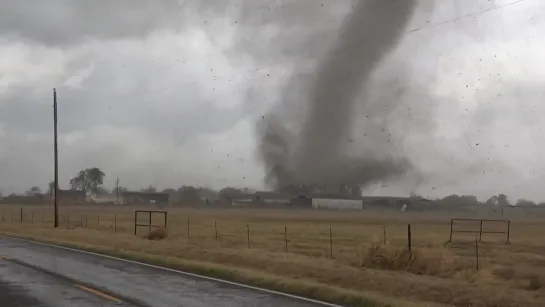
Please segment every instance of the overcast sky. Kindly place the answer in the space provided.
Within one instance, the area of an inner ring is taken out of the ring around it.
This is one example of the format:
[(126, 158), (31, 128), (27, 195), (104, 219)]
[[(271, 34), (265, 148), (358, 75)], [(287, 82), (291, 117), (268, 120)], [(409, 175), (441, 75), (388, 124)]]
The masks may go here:
[[(330, 45), (351, 3), (347, 0), (321, 2), (312, 0), (154, 1), (0, 0), (0, 187), (5, 193), (22, 192), (35, 184), (45, 188), (53, 176), (52, 91), (57, 88), (59, 107), (59, 130), (60, 180), (62, 188), (82, 168), (99, 167), (107, 174), (105, 184), (111, 188), (119, 175), (122, 186), (137, 189), (151, 185), (162, 188), (191, 184), (220, 188), (224, 186), (263, 188), (264, 170), (256, 153), (256, 124), (269, 109), (279, 104), (294, 66), (303, 62), (311, 66)], [(398, 96), (406, 101), (402, 109), (393, 113), (389, 130), (403, 139), (402, 150), (414, 165), (414, 170), (399, 180), (371, 187), (367, 193), (406, 195), (412, 191), (427, 196), (439, 196), (453, 193), (477, 195), (481, 199), (503, 192), (514, 198), (545, 199), (545, 122), (540, 119), (545, 110), (545, 40), (545, 4), (540, 0), (510, 1), (504, 0), (424, 1), (400, 45), (378, 70), (368, 99), (380, 100), (401, 75), (411, 80)]]

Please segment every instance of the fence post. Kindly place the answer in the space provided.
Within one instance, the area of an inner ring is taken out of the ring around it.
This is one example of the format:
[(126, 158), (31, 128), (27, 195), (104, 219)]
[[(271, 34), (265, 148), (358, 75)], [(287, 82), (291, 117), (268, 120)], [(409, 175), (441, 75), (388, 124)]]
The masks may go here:
[(511, 220), (507, 221), (507, 243), (510, 243), (510, 221)]
[(84, 228), (83, 227), (83, 212), (80, 212), (80, 227)]
[(11, 222), (15, 221), (14, 220), (14, 212), (12, 208), (11, 213)]
[(408, 224), (407, 232), (408, 238), (408, 245), (409, 257), (412, 257), (412, 237), (411, 224)]
[(70, 221), (69, 223), (70, 219), (70, 214), (71, 213), (67, 212), (67, 225), (66, 226), (68, 230), (69, 228), (69, 227)]
[(285, 224), (285, 230), (284, 228), (285, 232), (285, 252), (288, 253), (288, 242), (287, 231), (287, 227)]
[(383, 244), (385, 245), (387, 241), (386, 228), (385, 224), (384, 226), (383, 224)]
[(114, 233), (117, 233), (116, 220), (116, 213), (114, 213)]
[(453, 230), (453, 219), (451, 219), (450, 228), (450, 229), (449, 242), (448, 240), (449, 243), (452, 242)]
[(42, 212), (41, 217), (41, 221), (43, 224), (45, 219), (44, 218), (44, 214), (45, 216), (44, 210), (41, 210), (41, 214)]
[(250, 249), (250, 231), (248, 223), (246, 226), (248, 227), (246, 227), (247, 229), (247, 239), (248, 249)]
[(188, 217), (187, 222), (187, 239), (190, 240), (190, 221)]
[(31, 224), (33, 224), (34, 215), (34, 211), (32, 209), (31, 214)]
[(135, 211), (134, 224), (134, 235), (138, 234), (137, 233), (137, 219), (138, 211)]
[(333, 246), (332, 233), (332, 229), (330, 225), (329, 229), (329, 233), (330, 245), (330, 259), (333, 259)]
[(151, 212), (147, 213), (149, 214), (148, 223), (149, 223), (148, 228), (148, 234), (152, 233), (151, 232), (152, 218), (152, 214)]
[(476, 259), (476, 269), (479, 270), (479, 242), (477, 238), (476, 237), (475, 244), (475, 249), (476, 255), (475, 253)]
[(100, 230), (100, 213), (97, 213), (97, 229)]
[(214, 221), (215, 235), (215, 239), (217, 242), (218, 238), (217, 223), (217, 222), (218, 221)]
[(483, 225), (483, 221), (481, 218), (480, 222), (480, 226), (479, 237), (479, 241), (483, 240), (482, 239)]
[(20, 211), (20, 223), (23, 223), (23, 209), (21, 206)]

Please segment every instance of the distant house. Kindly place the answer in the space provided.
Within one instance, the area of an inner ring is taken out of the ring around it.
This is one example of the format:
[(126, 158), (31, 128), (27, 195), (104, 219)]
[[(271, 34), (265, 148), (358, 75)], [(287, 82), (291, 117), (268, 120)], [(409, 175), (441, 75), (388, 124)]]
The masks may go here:
[(158, 192), (153, 193), (132, 191), (127, 191), (122, 193), (124, 204), (131, 205), (138, 205), (155, 204), (161, 206), (168, 205), (169, 199), (169, 193), (156, 193)]
[(347, 210), (361, 210), (363, 207), (363, 201), (360, 199), (353, 199), (331, 198), (312, 198), (312, 208), (317, 209), (324, 209)]
[(292, 196), (288, 194), (280, 193), (265, 191), (259, 191), (253, 194), (253, 202), (256, 204), (272, 206), (287, 206), (291, 205), (292, 200)]
[[(84, 191), (74, 190), (63, 190), (59, 189), (58, 192), (59, 196), (57, 201), (70, 204), (79, 204), (86, 203), (87, 199), (87, 195)], [(53, 192), (51, 199), (53, 201), (55, 197)]]
[(17, 195), (13, 194), (2, 198), (0, 201), (1, 204), (24, 205), (26, 205), (43, 204), (47, 202), (47, 197), (43, 197), (45, 196), (41, 194), (31, 195)]

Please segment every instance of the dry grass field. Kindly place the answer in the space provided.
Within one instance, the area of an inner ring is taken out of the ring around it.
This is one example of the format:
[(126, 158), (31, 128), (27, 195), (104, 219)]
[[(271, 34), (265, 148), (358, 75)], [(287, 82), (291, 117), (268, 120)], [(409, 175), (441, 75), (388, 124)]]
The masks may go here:
[[(505, 234), (484, 234), (478, 246), (479, 266), (477, 270), (475, 234), (455, 234), (452, 243), (444, 245), (449, 237), (450, 217), (459, 217), (452, 213), (444, 214), (387, 213), (253, 209), (170, 209), (168, 215), (168, 234), (161, 229), (148, 238), (148, 228), (142, 226), (134, 236), (134, 211), (120, 207), (63, 207), (60, 213), (61, 229), (52, 229), (52, 212), (42, 207), (24, 207), (22, 224), (19, 207), (4, 206), (0, 208), (0, 233), (68, 245), (173, 267), (353, 306), (545, 306), (545, 217), (535, 212), (529, 216), (506, 213), (505, 218), (511, 219), (510, 244), (505, 243)], [(485, 231), (500, 231), (504, 225), (484, 224)], [(457, 229), (480, 229), (478, 224), (457, 225)], [(407, 224), (411, 224), (412, 248), (409, 254)], [(155, 216), (152, 222), (159, 225), (162, 221), (161, 216)], [(147, 223), (147, 217), (142, 216), (138, 223)], [(494, 217), (470, 216), (473, 218), (500, 218)]]

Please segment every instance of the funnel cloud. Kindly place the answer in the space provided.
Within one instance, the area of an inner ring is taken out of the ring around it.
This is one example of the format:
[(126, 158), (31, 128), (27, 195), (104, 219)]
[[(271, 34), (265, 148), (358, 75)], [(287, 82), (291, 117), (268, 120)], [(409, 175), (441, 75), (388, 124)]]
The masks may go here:
[[(335, 44), (325, 55), (311, 74), (294, 74), (290, 81), (290, 86), (295, 86), (299, 83), (306, 83), (300, 87), (307, 90), (303, 93), (299, 93), (297, 103), (306, 110), (297, 133), (292, 132), (277, 114), (268, 114), (259, 128), (261, 157), (267, 169), (267, 183), (277, 188), (292, 184), (318, 184), (337, 187), (343, 185), (365, 185), (405, 174), (410, 168), (410, 163), (403, 157), (396, 157), (386, 148), (366, 148), (355, 156), (349, 154), (349, 149), (355, 121), (361, 114), (356, 110), (368, 102), (361, 95), (372, 74), (385, 56), (396, 47), (415, 11), (417, 4), (416, 0), (399, 1), (393, 0), (368, 0), (357, 2), (347, 16), (338, 34)], [(374, 112), (365, 119), (371, 123), (375, 120), (371, 117), (384, 118), (392, 110), (391, 106), (384, 106), (382, 112)], [(369, 129), (368, 137), (385, 137), (382, 135), (373, 135), (372, 131), (382, 129)], [(291, 91), (286, 91), (284, 100), (293, 99)], [(280, 114), (289, 112), (285, 110), (277, 110)]]

